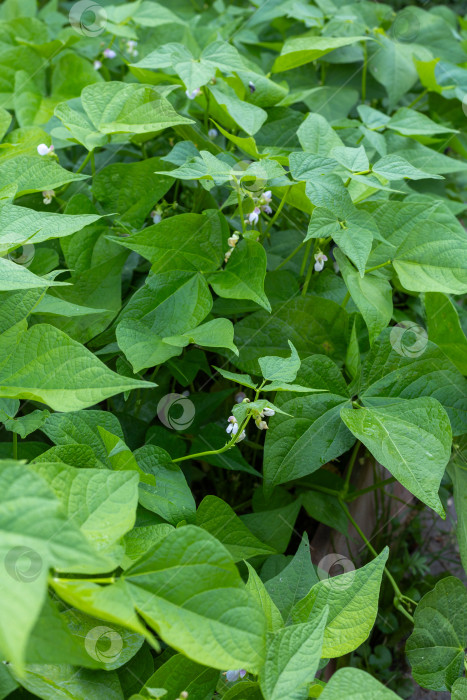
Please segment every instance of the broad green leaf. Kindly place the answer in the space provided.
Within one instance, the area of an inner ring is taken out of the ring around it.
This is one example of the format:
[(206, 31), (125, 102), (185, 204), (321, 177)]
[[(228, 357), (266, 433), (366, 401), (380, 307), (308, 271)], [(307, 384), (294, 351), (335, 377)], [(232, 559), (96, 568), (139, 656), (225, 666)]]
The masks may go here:
[(393, 309), (391, 284), (384, 278), (373, 274), (367, 274), (362, 277), (340, 252), (336, 251), (335, 256), (352, 299), (361, 313), (368, 329), (370, 345), (388, 325), (392, 317)]
[(348, 668), (342, 668), (335, 672), (319, 697), (323, 700), (341, 700), (344, 696), (350, 700), (395, 700), (400, 697), (368, 673), (358, 668), (346, 667)]
[(280, 56), (276, 59), (272, 69), (273, 72), (283, 72), (314, 61), (319, 58), (336, 49), (353, 44), (359, 41), (367, 41), (368, 37), (361, 36), (341, 37), (336, 37), (309, 35), (309, 36), (304, 35), (287, 39), (282, 48)]
[(13, 184), (17, 185), (16, 197), (33, 192), (39, 192), (47, 190), (54, 190), (65, 184), (86, 179), (87, 175), (70, 172), (61, 167), (54, 159), (48, 156), (28, 155), (18, 155), (14, 158), (0, 162), (0, 188)]
[(438, 691), (449, 690), (461, 674), (463, 670), (465, 647), (467, 643), (467, 622), (465, 614), (467, 602), (467, 592), (463, 583), (454, 577), (447, 577), (438, 582), (433, 590), (426, 594), (417, 605), (414, 615), (414, 630), (406, 644), (406, 653), (411, 666), (414, 679), (423, 687)]
[(241, 520), (256, 537), (280, 553), (286, 550), (291, 538), (301, 505), (299, 498), (280, 508), (266, 509), (241, 516)]
[(106, 572), (111, 564), (107, 559), (97, 554), (75, 524), (68, 519), (59, 502), (44, 480), (17, 461), (5, 461), (0, 464), (1, 499), (0, 518), (2, 567), (0, 584), (3, 592), (1, 602), (0, 647), (5, 658), (10, 660), (22, 670), (28, 637), (40, 612), (46, 595), (48, 571), (50, 567), (69, 572)]
[(255, 556), (275, 553), (275, 549), (265, 544), (252, 534), (249, 530), (226, 502), (216, 496), (206, 496), (200, 504), (196, 513), (196, 524), (219, 540), (229, 552), (235, 562)]
[(467, 678), (460, 678), (455, 681), (452, 687), (452, 694), (451, 696), (452, 700), (465, 700), (467, 697)]
[(310, 517), (346, 535), (348, 531), (348, 520), (344, 511), (337, 497), (330, 494), (309, 490), (301, 495), (303, 506)]
[(447, 356), (456, 366), (463, 375), (467, 375), (467, 339), (461, 327), (455, 304), (445, 294), (434, 292), (428, 292), (424, 297), (426, 317), (428, 329), (428, 336)]
[(300, 368), (301, 361), (295, 348), (292, 343), (288, 340), (291, 351), (290, 358), (285, 358), (273, 356), (266, 356), (262, 357), (258, 360), (264, 379), (274, 382), (283, 382), (288, 383), (294, 381)]
[(377, 226), (371, 216), (366, 211), (356, 209), (349, 212), (345, 218), (331, 234), (334, 240), (345, 255), (347, 255), (357, 268), (362, 278), (364, 276), (366, 264), (372, 248), (373, 238), (377, 233)]
[(385, 126), (406, 136), (417, 135), (426, 135), (431, 136), (444, 133), (454, 133), (457, 131), (448, 127), (444, 127), (430, 119), (427, 115), (412, 109), (406, 107), (402, 107), (395, 112)]
[[(264, 652), (266, 621), (263, 613), (247, 592), (231, 557), (221, 543), (202, 529), (190, 525), (175, 530), (150, 550), (125, 572), (125, 578), (137, 610), (168, 644), (193, 660), (217, 668), (244, 668), (257, 673), (264, 660)], [(171, 570), (169, 586), (167, 578), (167, 569)], [(190, 598), (186, 597), (186, 590), (190, 590)]]
[(105, 694), (106, 700), (124, 700), (118, 675), (115, 671), (91, 670), (64, 664), (62, 665), (32, 665), (27, 668), (25, 675), (19, 675), (15, 676), (27, 690), (37, 697), (50, 698), (65, 698), (71, 694), (74, 700), (100, 700)]
[(219, 671), (203, 666), (187, 658), (181, 654), (175, 654), (162, 664), (146, 681), (142, 689), (143, 697), (157, 697), (152, 689), (157, 688), (164, 688), (166, 694), (158, 696), (169, 700), (180, 696), (183, 691), (187, 692), (190, 700), (205, 700), (208, 695), (214, 693), (219, 676)]
[(438, 495), (439, 486), (450, 456), (452, 438), (449, 420), (445, 410), (436, 399), (428, 397), (406, 400), (382, 400), (372, 407), (359, 409), (345, 408), (341, 410), (341, 418), (355, 436), (363, 442), (377, 460), (414, 495), (444, 517), (444, 510)]
[[(418, 78), (417, 72), (414, 65), (412, 55), (412, 46), (392, 39), (378, 32), (376, 41), (369, 43), (368, 48), (369, 57), (368, 62), (368, 69), (374, 79), (382, 85), (388, 94), (389, 102), (389, 109), (393, 109), (401, 97), (412, 88)], [(430, 53), (426, 52), (427, 57), (431, 58)]]
[(396, 154), (392, 154), (383, 157), (372, 166), (372, 171), (382, 176), (388, 180), (398, 180), (403, 178), (407, 178), (413, 180), (417, 180), (429, 178), (434, 179), (443, 179), (442, 175), (437, 175), (428, 173), (415, 167), (400, 155)]
[(265, 664), (260, 676), (260, 684), (265, 700), (281, 700), (286, 697), (291, 700), (307, 700), (309, 685), (314, 678), (319, 664), (323, 642), (323, 636), (329, 610), (325, 606), (318, 615), (308, 622), (287, 627), (268, 637), (268, 644)]
[(19, 416), (15, 417), (8, 414), (8, 409), (5, 407), (3, 402), (11, 401), (17, 403), (13, 400), (3, 399), (1, 401), (0, 414), (0, 420), (7, 430), (17, 434), (23, 439), (36, 430), (40, 429), (49, 416), (51, 414), (46, 410), (35, 410), (23, 416)]
[(280, 612), (274, 603), (262, 581), (252, 566), (247, 561), (246, 563), (248, 570), (248, 579), (246, 584), (246, 588), (257, 602), (263, 611), (267, 621), (267, 630), (274, 633), (284, 627), (284, 621)]
[(341, 139), (324, 117), (318, 113), (309, 113), (297, 131), (297, 136), (304, 151), (309, 152), (324, 157), (329, 157), (333, 148), (338, 147), (343, 147), (344, 145)]
[(467, 470), (465, 466), (462, 451), (455, 451), (452, 462), (447, 466), (447, 471), (452, 481), (453, 489), (454, 501), (457, 517), (456, 533), (460, 556), (463, 566), (467, 571)]
[(193, 329), (187, 331), (181, 335), (171, 336), (163, 338), (163, 342), (178, 347), (185, 347), (191, 343), (204, 347), (226, 348), (238, 355), (238, 351), (233, 342), (234, 330), (233, 326), (230, 320), (222, 318), (218, 318), (207, 322)]
[[(261, 108), (248, 102), (239, 99), (234, 89), (222, 81), (217, 81), (215, 85), (209, 85), (208, 90), (215, 102), (222, 107), (222, 112), (225, 112), (229, 119), (233, 121), (251, 137), (258, 132), (267, 118), (267, 112)], [(217, 118), (222, 122), (221, 115)]]
[(194, 214), (183, 214), (163, 220), (154, 226), (147, 227), (141, 231), (126, 238), (110, 237), (110, 239), (140, 254), (152, 263), (154, 272), (167, 272), (171, 270), (186, 270), (208, 272), (216, 270), (220, 265), (223, 259), (227, 236), (224, 232), (222, 218), (216, 213), (212, 212), (208, 215)]
[(32, 327), (28, 330), (19, 327), (14, 335), (10, 331), (0, 337), (0, 347), (2, 358), (0, 366), (0, 394), (8, 398), (20, 398), (38, 401), (50, 405), (54, 410), (70, 411), (91, 406), (108, 397), (135, 388), (150, 388), (156, 386), (150, 382), (130, 379), (119, 375), (109, 369), (86, 348), (52, 326), (41, 324)]
[(224, 298), (237, 299), (251, 299), (267, 310), (272, 310), (264, 290), (264, 281), (266, 273), (266, 254), (262, 245), (256, 241), (244, 238), (235, 247), (225, 268), (209, 276), (208, 280), (216, 294)]
[(41, 277), (33, 273), (25, 266), (15, 262), (9, 258), (0, 257), (0, 292), (5, 291), (47, 288), (53, 286), (62, 286), (68, 283), (53, 280), (46, 277)]
[(287, 624), (291, 622), (291, 612), (296, 603), (303, 598), (309, 591), (311, 587), (318, 583), (318, 578), (312, 563), (308, 536), (305, 532), (296, 552), (293, 558), (279, 574), (265, 582), (265, 588), (280, 611)]
[(254, 383), (250, 375), (233, 373), (221, 368), (214, 366), (212, 367), (223, 377), (239, 384), (247, 387), (253, 389), (257, 389), (257, 384)]
[(276, 414), (270, 421), (265, 445), (264, 464), (264, 473), (265, 487), (269, 490), (274, 486), (311, 473), (349, 449), (354, 442), (354, 438), (342, 422), (340, 416), (341, 407), (350, 405), (347, 388), (338, 368), (328, 357), (313, 355), (303, 361), (297, 378), (300, 383), (319, 389), (323, 389), (327, 392), (289, 398), (281, 397), (280, 406), (289, 416)]
[(356, 148), (348, 147), (335, 147), (331, 152), (331, 157), (347, 169), (353, 172), (362, 171), (367, 171), (369, 168), (369, 161), (364, 147), (362, 145)]
[(308, 198), (315, 207), (322, 207), (330, 210), (336, 213), (339, 218), (345, 220), (353, 209), (353, 207), (350, 195), (341, 178), (335, 174), (327, 174), (314, 179), (307, 180), (305, 188), (306, 194)]
[(313, 586), (307, 595), (295, 605), (291, 615), (295, 623), (304, 622), (315, 619), (317, 615), (328, 606), (329, 612), (325, 628), (322, 658), (334, 658), (351, 652), (366, 640), (374, 624), (378, 608), (378, 601), (382, 575), (388, 557), (389, 551), (387, 547), (377, 557), (360, 569), (352, 570), (338, 576), (323, 579)]

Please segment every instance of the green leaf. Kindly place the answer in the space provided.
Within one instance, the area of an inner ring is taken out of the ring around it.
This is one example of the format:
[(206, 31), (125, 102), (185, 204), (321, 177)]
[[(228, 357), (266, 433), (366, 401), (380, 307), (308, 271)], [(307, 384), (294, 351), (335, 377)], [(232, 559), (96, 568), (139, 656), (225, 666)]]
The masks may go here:
[(154, 272), (167, 272), (171, 270), (185, 270), (205, 272), (215, 271), (223, 261), (225, 244), (223, 229), (223, 222), (217, 212), (206, 215), (188, 213), (165, 219), (154, 226), (150, 226), (127, 238), (121, 238), (110, 236), (109, 239), (137, 252), (152, 263)]
[(233, 373), (221, 368), (217, 367), (213, 365), (213, 368), (223, 377), (239, 384), (247, 387), (252, 389), (256, 389), (258, 385), (254, 383), (250, 376), (251, 375)]
[(447, 356), (456, 366), (463, 375), (467, 375), (467, 339), (461, 327), (455, 304), (445, 294), (434, 292), (428, 292), (424, 297), (427, 324), (428, 328), (428, 336)]
[(5, 291), (45, 288), (53, 286), (62, 286), (68, 283), (53, 280), (48, 277), (41, 277), (36, 275), (26, 267), (20, 264), (6, 258), (0, 257), (0, 291)]
[(452, 687), (452, 694), (451, 696), (452, 700), (465, 700), (467, 697), (467, 678), (460, 678), (456, 680)]
[(402, 107), (395, 112), (385, 126), (406, 136), (419, 135), (423, 135), (432, 136), (437, 134), (452, 133), (456, 133), (456, 130), (438, 124), (432, 120), (426, 115), (417, 111), (406, 107)]
[(241, 520), (256, 537), (273, 548), (280, 553), (286, 550), (291, 538), (301, 505), (300, 499), (297, 499), (282, 507), (271, 509), (273, 510), (266, 509), (241, 516)]
[(328, 606), (329, 612), (326, 624), (322, 654), (322, 658), (334, 658), (351, 652), (366, 640), (374, 624), (377, 614), (379, 593), (382, 575), (389, 552), (387, 546), (377, 557), (360, 569), (352, 570), (338, 576), (323, 579), (313, 586), (307, 595), (295, 605), (291, 615), (295, 623), (312, 620)]
[(2, 507), (0, 512), (1, 556), (5, 564), (0, 575), (3, 594), (0, 604), (0, 647), (4, 656), (22, 670), (28, 637), (41, 610), (47, 589), (48, 568), (53, 567), (60, 571), (77, 572), (105, 572), (112, 563), (95, 552), (79, 529), (66, 515), (51, 489), (40, 477), (18, 462), (7, 461), (0, 464), (0, 478)]
[(467, 592), (463, 583), (454, 577), (447, 577), (437, 583), (434, 589), (425, 595), (416, 607), (414, 615), (414, 631), (407, 641), (406, 651), (414, 679), (423, 687), (438, 691), (449, 690), (461, 674), (463, 669), (465, 647), (467, 643), (467, 625), (464, 613), (467, 602)]
[(339, 251), (335, 251), (334, 255), (351, 296), (361, 314), (368, 328), (370, 342), (371, 346), (374, 341), (388, 325), (392, 317), (393, 309), (391, 284), (384, 278), (371, 274), (361, 276), (343, 255)]
[(281, 700), (286, 697), (291, 700), (305, 700), (308, 696), (308, 686), (314, 678), (319, 664), (323, 642), (323, 635), (329, 610), (325, 606), (322, 611), (313, 619), (308, 622), (287, 627), (269, 636), (265, 665), (260, 676), (260, 684), (265, 700)]
[(296, 603), (303, 598), (309, 591), (311, 587), (318, 583), (318, 578), (311, 561), (311, 554), (308, 536), (305, 532), (299, 545), (297, 551), (292, 559), (282, 571), (274, 577), (266, 581), (265, 588), (280, 611), (286, 624), (290, 624), (292, 620), (291, 615), (292, 610)]
[[(244, 668), (257, 673), (264, 660), (264, 652), (266, 621), (264, 615), (247, 592), (231, 557), (221, 543), (208, 533), (199, 528), (190, 525), (173, 531), (151, 549), (125, 572), (125, 578), (137, 610), (168, 644), (195, 661), (217, 668)], [(167, 572), (170, 568), (170, 586), (167, 585)], [(190, 590), (190, 598), (186, 597), (186, 590)]]
[(258, 360), (264, 379), (274, 382), (287, 383), (294, 381), (300, 368), (301, 360), (290, 339), (288, 342), (291, 350), (291, 354), (289, 358), (285, 358), (273, 356), (266, 356), (262, 357)]
[(348, 147), (335, 147), (331, 152), (331, 156), (339, 163), (352, 172), (365, 171), (369, 169), (369, 161), (364, 146), (362, 145), (356, 148)]
[(196, 524), (204, 530), (210, 533), (220, 541), (229, 552), (233, 559), (237, 561), (255, 556), (275, 553), (275, 549), (265, 544), (255, 537), (225, 501), (215, 496), (206, 496), (200, 504), (196, 513)]
[(236, 91), (223, 81), (217, 81), (215, 85), (210, 84), (208, 88), (211, 97), (214, 98), (216, 104), (221, 106), (223, 111), (228, 118), (232, 120), (249, 135), (252, 136), (257, 133), (267, 119), (267, 112), (259, 107), (248, 102), (240, 100), (237, 96)]
[(142, 688), (143, 697), (157, 697), (152, 689), (161, 687), (165, 689), (165, 693), (158, 696), (170, 699), (180, 697), (183, 691), (187, 692), (190, 700), (205, 700), (207, 696), (214, 692), (220, 673), (215, 669), (200, 665), (180, 654), (175, 654), (159, 667), (154, 674), (149, 677)]
[(361, 36), (343, 37), (336, 37), (309, 35), (310, 36), (302, 35), (302, 36), (290, 38), (285, 41), (280, 55), (275, 61), (271, 72), (281, 72), (304, 65), (317, 59), (336, 49), (353, 44), (359, 41), (367, 41), (368, 37)]
[(58, 692), (63, 698), (72, 693), (73, 700), (100, 700), (104, 694), (107, 700), (124, 700), (118, 676), (115, 671), (95, 671), (64, 664), (62, 665), (30, 665), (25, 674), (16, 676), (23, 686), (35, 696), (44, 698), (59, 697)]
[(354, 700), (395, 700), (400, 697), (368, 673), (357, 668), (348, 667), (339, 669), (330, 679), (320, 696), (321, 700), (341, 700), (344, 696)]
[(15, 184), (17, 188), (16, 197), (33, 192), (41, 192), (47, 190), (54, 190), (65, 184), (86, 179), (87, 175), (70, 172), (61, 167), (53, 158), (47, 156), (19, 155), (13, 158), (0, 162), (0, 188), (9, 185)]
[(341, 408), (350, 404), (347, 387), (336, 365), (328, 358), (318, 355), (314, 355), (303, 361), (298, 377), (300, 382), (318, 389), (325, 389), (326, 393), (283, 398), (280, 403), (281, 409), (291, 415), (287, 416), (275, 414), (270, 421), (265, 445), (264, 464), (264, 477), (266, 489), (270, 489), (274, 486), (311, 473), (349, 449), (354, 442), (352, 435), (342, 422), (340, 416)]
[(284, 627), (284, 621), (280, 612), (274, 603), (262, 581), (252, 566), (247, 561), (246, 564), (248, 571), (248, 579), (246, 585), (247, 589), (264, 612), (267, 622), (267, 628), (268, 632), (275, 632)]
[(224, 298), (235, 299), (251, 299), (267, 310), (272, 310), (264, 290), (264, 281), (266, 273), (266, 254), (262, 245), (254, 240), (243, 238), (235, 247), (225, 269), (208, 276), (208, 280), (216, 294)]
[(203, 324), (180, 335), (164, 337), (162, 342), (179, 347), (185, 347), (191, 343), (204, 347), (209, 347), (226, 348), (238, 355), (238, 350), (233, 342), (234, 330), (233, 326), (230, 320), (222, 318), (214, 319)]
[(362, 278), (364, 277), (366, 264), (372, 248), (373, 238), (377, 230), (375, 222), (367, 212), (355, 209), (347, 215), (345, 219), (331, 234), (334, 240), (342, 251), (347, 255), (357, 268)]
[(454, 501), (457, 517), (456, 533), (462, 565), (467, 569), (467, 471), (463, 463), (463, 457), (461, 451), (454, 453), (452, 462), (447, 466), (447, 471), (452, 481), (453, 489)]
[(86, 348), (52, 326), (45, 324), (38, 324), (29, 329), (15, 327), (16, 333), (7, 332), (0, 336), (0, 348), (2, 359), (0, 366), (0, 391), (3, 397), (28, 399), (48, 404), (55, 410), (68, 411), (89, 407), (110, 396), (135, 388), (151, 388), (156, 386), (150, 382), (130, 379), (119, 375), (109, 369)]
[(318, 113), (309, 113), (297, 131), (297, 136), (304, 151), (309, 152), (324, 157), (330, 156), (332, 149), (336, 147), (342, 147), (345, 145), (326, 119)]
[(0, 409), (0, 420), (4, 425), (6, 429), (18, 435), (23, 439), (36, 430), (40, 429), (49, 416), (51, 414), (46, 410), (35, 410), (28, 414), (16, 418), (8, 416), (4, 409)]
[(413, 180), (417, 180), (429, 178), (434, 179), (443, 179), (442, 175), (431, 174), (419, 169), (415, 167), (408, 161), (400, 155), (396, 154), (392, 154), (383, 157), (372, 166), (372, 171), (382, 176), (388, 180), (398, 180), (403, 178), (407, 178)]
[(439, 486), (450, 457), (452, 439), (449, 419), (444, 409), (436, 399), (428, 397), (421, 397), (417, 399), (403, 400), (382, 400), (373, 407), (356, 409), (344, 408), (340, 411), (342, 419), (355, 436), (363, 442), (377, 460), (414, 495), (444, 517), (444, 510), (438, 495)]

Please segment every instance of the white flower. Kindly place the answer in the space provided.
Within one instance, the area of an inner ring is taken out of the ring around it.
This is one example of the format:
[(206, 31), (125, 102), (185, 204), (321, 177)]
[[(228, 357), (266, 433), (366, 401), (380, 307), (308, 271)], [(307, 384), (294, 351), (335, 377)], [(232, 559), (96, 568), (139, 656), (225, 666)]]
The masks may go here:
[(236, 442), (239, 442), (245, 439), (246, 438), (246, 434), (245, 430), (243, 430), (238, 438), (237, 438)]
[(237, 245), (236, 244), (240, 237), (239, 236), (237, 233), (235, 233), (230, 237), (228, 239), (228, 245), (233, 248)]
[(50, 204), (52, 202), (52, 198), (56, 195), (55, 194), (54, 190), (48, 190), (42, 192), (43, 199), (43, 203), (46, 205)]
[(244, 678), (247, 672), (245, 669), (240, 669), (238, 670), (230, 670), (224, 673), (225, 676), (227, 681), (232, 682), (236, 681), (240, 678)]
[(156, 224), (160, 222), (162, 218), (162, 211), (160, 207), (156, 207), (156, 209), (150, 212), (150, 216), (152, 219), (154, 224)]
[(200, 88), (196, 88), (191, 92), (190, 93), (187, 89), (185, 92), (186, 96), (191, 100), (195, 99), (201, 92)]
[(230, 248), (225, 254), (224, 258), (224, 262), (227, 263), (232, 253), (233, 249), (234, 248)]
[(260, 203), (264, 205), (265, 203), (266, 205), (269, 204), (272, 200), (272, 192), (270, 190), (263, 192), (263, 193), (260, 199)]
[(324, 264), (328, 259), (326, 255), (320, 251), (318, 253), (314, 255), (315, 261), (314, 270), (318, 272), (322, 271), (324, 267)]
[(93, 66), (95, 70), (99, 70), (102, 66), (102, 62), (100, 60), (96, 59), (93, 63)]
[(261, 415), (255, 419), (256, 426), (257, 424), (258, 429), (263, 430), (267, 430), (268, 428), (268, 423), (267, 425), (266, 421), (262, 420)]
[(115, 58), (117, 55), (117, 54), (113, 49), (107, 48), (103, 50), (103, 56), (106, 58), (111, 59)]
[(42, 156), (50, 154), (54, 150), (54, 146), (52, 144), (49, 148), (46, 144), (42, 143), (37, 146), (37, 150), (38, 154)]
[(136, 48), (137, 46), (137, 42), (133, 40), (129, 40), (126, 44), (126, 48), (128, 53), (132, 56), (137, 56), (138, 52)]
[(253, 211), (248, 215), (248, 219), (249, 223), (254, 225), (258, 222), (261, 211), (259, 207), (255, 207)]
[(209, 139), (213, 140), (214, 139), (218, 136), (218, 132), (217, 129), (213, 128), (211, 128), (210, 130), (209, 128), (208, 135)]
[(266, 416), (271, 416), (275, 415), (275, 410), (271, 408), (265, 407), (262, 412), (263, 415)]
[(229, 434), (236, 435), (238, 431), (239, 427), (238, 423), (235, 417), (231, 415), (228, 419), (228, 425), (225, 431)]

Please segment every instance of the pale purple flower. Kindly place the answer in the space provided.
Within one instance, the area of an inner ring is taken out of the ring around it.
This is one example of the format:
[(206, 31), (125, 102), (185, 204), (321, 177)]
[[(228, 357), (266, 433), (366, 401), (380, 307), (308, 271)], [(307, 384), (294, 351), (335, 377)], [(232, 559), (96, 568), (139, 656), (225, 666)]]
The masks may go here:
[(246, 396), (245, 392), (241, 391), (240, 391), (235, 395), (235, 399), (236, 403), (241, 403), (246, 397)]
[(126, 44), (126, 48), (128, 53), (132, 56), (137, 56), (138, 52), (136, 48), (137, 46), (137, 42), (133, 40), (129, 40)]
[(213, 140), (214, 139), (218, 136), (218, 132), (217, 129), (213, 128), (211, 128), (210, 130), (209, 128), (208, 135), (209, 139)]
[(96, 59), (93, 63), (93, 66), (95, 70), (100, 70), (98, 69), (102, 68), (102, 63), (100, 60)]
[(185, 92), (186, 96), (191, 100), (195, 99), (201, 92), (200, 88), (195, 88), (194, 90), (190, 92), (187, 89)]
[(248, 219), (249, 223), (254, 225), (258, 222), (260, 213), (261, 213), (261, 209), (259, 207), (255, 207), (253, 211), (248, 215)]
[(156, 224), (160, 222), (162, 218), (160, 210), (158, 208), (155, 210), (151, 211), (150, 216), (152, 219), (154, 224)]
[(106, 48), (105, 50), (104, 48), (103, 55), (104, 57), (110, 59), (114, 59), (117, 55), (117, 54), (114, 50), (110, 48)]
[(272, 214), (272, 209), (269, 205), (265, 205), (261, 207), (262, 211), (270, 215)]
[(315, 261), (314, 270), (318, 272), (322, 271), (324, 269), (324, 265), (325, 263), (328, 259), (326, 255), (320, 251), (318, 253), (314, 255)]
[(43, 203), (46, 205), (50, 204), (52, 202), (52, 198), (56, 195), (55, 194), (54, 190), (48, 190), (42, 192), (43, 199)]
[(241, 678), (243, 679), (247, 673), (248, 672), (244, 669), (241, 669), (237, 670), (230, 670), (224, 673), (226, 680), (230, 682), (234, 682), (240, 679)]
[(263, 193), (261, 197), (261, 203), (264, 204), (269, 204), (272, 200), (272, 194), (271, 190), (270, 190), (263, 192)]
[(47, 155), (53, 152), (54, 148), (52, 144), (49, 148), (46, 144), (42, 143), (37, 146), (37, 150), (38, 154), (42, 156)]

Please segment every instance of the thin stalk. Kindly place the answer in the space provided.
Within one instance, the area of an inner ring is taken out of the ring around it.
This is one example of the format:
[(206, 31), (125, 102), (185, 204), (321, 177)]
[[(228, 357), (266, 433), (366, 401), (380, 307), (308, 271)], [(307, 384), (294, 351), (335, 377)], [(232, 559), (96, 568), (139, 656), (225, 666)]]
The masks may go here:
[(311, 238), (307, 243), (305, 254), (303, 258), (299, 276), (301, 277), (304, 275), (308, 258), (310, 253), (311, 248), (313, 241)]
[[(404, 600), (410, 600), (402, 594), (394, 578), (386, 566), (384, 569), (385, 574), (392, 586), (395, 594), (394, 605), (403, 615), (413, 623), (413, 616), (403, 607), (402, 602)], [(378, 557), (378, 554), (355, 520), (352, 516), (347, 506), (342, 498), (339, 498), (340, 503), (347, 517), (367, 547), (374, 557)]]
[(345, 296), (341, 305), (342, 308), (345, 308), (351, 296), (349, 291), (348, 290)]
[(408, 108), (411, 108), (421, 100), (428, 92), (428, 88), (425, 88), (408, 106)]
[(95, 162), (95, 158), (94, 151), (92, 151), (90, 152), (91, 156), (90, 158), (91, 162), (91, 166), (92, 176), (94, 176), (96, 171)]
[(364, 56), (362, 72), (361, 95), (362, 102), (365, 102), (366, 96), (367, 68), (368, 56), (367, 45), (366, 41), (362, 41), (363, 48), (363, 58)]
[(384, 267), (390, 264), (393, 261), (389, 260), (385, 262), (373, 267), (368, 269), (369, 270), (365, 270), (365, 274), (367, 274), (376, 270)]
[(361, 496), (395, 482), (397, 480), (393, 477), (377, 482), (370, 486), (360, 490), (348, 495), (345, 500), (348, 502), (355, 500)]
[(358, 439), (355, 444), (349, 460), (347, 471), (344, 484), (342, 491), (342, 497), (346, 498), (349, 489), (350, 481), (357, 456), (361, 443)]
[(293, 185), (289, 185), (284, 193), (280, 203), (276, 211), (273, 216), (269, 222), (267, 227), (265, 230), (264, 234), (267, 235), (277, 219), (280, 214), (283, 207), (286, 202), (286, 200), (292, 186)]
[(17, 433), (13, 433), (12, 436), (12, 443), (13, 459), (16, 460), (18, 459), (18, 438)]
[(299, 251), (305, 245), (305, 241), (302, 241), (280, 264), (276, 267), (274, 271), (276, 271), (280, 269), (292, 259)]
[(245, 233), (246, 231), (246, 227), (244, 219), (242, 200), (242, 197), (240, 189), (238, 185), (238, 183), (236, 183), (236, 187), (237, 195), (238, 206), (241, 222), (242, 228), (242, 232)]
[(90, 160), (92, 151), (89, 151), (82, 163), (79, 167), (76, 172), (79, 173), (82, 171), (89, 161)]

